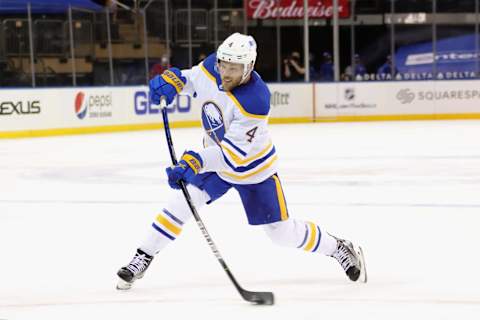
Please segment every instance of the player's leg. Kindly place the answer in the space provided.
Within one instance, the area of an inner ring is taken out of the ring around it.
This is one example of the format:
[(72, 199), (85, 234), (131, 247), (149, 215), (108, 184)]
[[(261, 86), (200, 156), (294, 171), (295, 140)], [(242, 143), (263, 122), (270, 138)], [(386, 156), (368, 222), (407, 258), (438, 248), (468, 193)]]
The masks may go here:
[[(178, 191), (173, 193), (166, 206), (155, 217), (147, 232), (146, 236), (138, 248), (132, 260), (126, 265), (119, 270), (117, 274), (120, 279), (116, 289), (122, 290), (129, 289), (135, 280), (142, 278), (145, 272), (149, 266), (154, 256), (171, 243), (180, 235), (183, 227), (192, 216), (189, 206), (182, 192)], [(222, 180), (215, 173), (209, 173), (196, 176), (192, 182), (187, 187), (191, 197), (193, 205), (198, 209), (222, 196), (231, 186)]]
[(249, 223), (253, 225), (262, 225), (266, 233), (274, 243), (283, 246), (300, 249), (309, 252), (315, 252), (334, 257), (340, 264), (352, 281), (358, 280), (361, 268), (361, 258), (349, 241), (339, 239), (331, 235), (313, 222), (296, 219), (289, 217), (288, 211), (283, 191), (280, 180), (277, 175), (274, 175), (260, 184), (244, 186), (234, 186), (239, 192), (248, 217)]
[[(279, 245), (295, 248), (309, 252), (313, 252), (318, 253), (335, 258), (339, 263), (346, 273), (350, 280), (357, 281), (360, 277), (362, 268), (365, 268), (362, 264), (363, 257), (361, 252), (355, 248), (350, 241), (338, 238), (331, 235), (315, 223), (292, 218), (286, 220), (275, 222), (263, 225), (264, 230), (273, 242)], [(366, 277), (362, 279), (365, 281)]]

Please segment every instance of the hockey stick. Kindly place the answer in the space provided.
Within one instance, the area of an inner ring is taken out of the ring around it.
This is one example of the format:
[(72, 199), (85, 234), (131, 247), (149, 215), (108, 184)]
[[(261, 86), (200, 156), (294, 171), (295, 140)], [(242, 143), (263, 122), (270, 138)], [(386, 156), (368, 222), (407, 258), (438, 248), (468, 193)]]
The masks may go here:
[[(193, 204), (189, 193), (184, 182), (185, 181), (180, 181), (180, 186), (191, 212), (195, 219), (199, 228), (213, 253), (235, 287), (244, 300), (260, 305), (274, 305), (274, 296), (272, 292), (255, 292), (246, 290), (241, 287), (233, 275), (222, 257), (195, 208)], [(166, 101), (162, 97), (160, 105), (162, 112), (165, 134), (167, 142), (172, 163), (175, 165), (178, 163), (175, 152), (173, 147), (173, 143), (169, 126), (166, 104)]]

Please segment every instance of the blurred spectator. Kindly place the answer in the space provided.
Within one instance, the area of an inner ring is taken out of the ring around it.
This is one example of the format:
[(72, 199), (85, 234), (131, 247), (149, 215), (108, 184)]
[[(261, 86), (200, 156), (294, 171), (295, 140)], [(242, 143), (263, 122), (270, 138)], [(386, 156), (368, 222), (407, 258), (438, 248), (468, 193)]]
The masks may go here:
[(171, 67), (168, 57), (165, 55), (164, 54), (161, 58), (160, 62), (157, 61), (157, 62), (153, 64), (153, 65), (150, 69), (149, 78), (151, 79), (158, 75), (162, 74), (164, 71)]
[(108, 8), (112, 15), (112, 23), (115, 24), (117, 23), (117, 2), (114, 0), (91, 0), (94, 2), (106, 8)]
[(319, 77), (320, 81), (333, 81), (334, 79), (334, 69), (332, 57), (330, 53), (324, 51), (323, 56), (323, 62), (320, 68), (320, 72)]
[(309, 67), (310, 77), (310, 81), (318, 81), (320, 80), (320, 76), (318, 71), (316, 67), (315, 55), (312, 53), (310, 53), (309, 56)]
[(355, 53), (354, 58), (354, 60), (355, 70), (353, 75), (352, 71), (352, 67), (351, 65), (347, 66), (345, 70), (345, 74), (343, 78), (348, 81), (350, 81), (354, 79), (358, 79), (361, 80), (367, 72), (366, 68), (362, 61), (361, 60), (359, 55)]
[(395, 67), (392, 78), (392, 59), (390, 54), (386, 58), (386, 62), (381, 66), (379, 67), (377, 71), (377, 75), (379, 80), (391, 79), (398, 73), (398, 69)]
[(204, 52), (201, 52), (198, 57), (197, 59), (197, 63), (199, 63), (203, 61), (207, 56)]
[(283, 64), (284, 62), (284, 79), (287, 81), (302, 81), (304, 78), (305, 73), (305, 69), (301, 64), (300, 57), (300, 53), (297, 51), (293, 51), (290, 56), (285, 59), (284, 58)]

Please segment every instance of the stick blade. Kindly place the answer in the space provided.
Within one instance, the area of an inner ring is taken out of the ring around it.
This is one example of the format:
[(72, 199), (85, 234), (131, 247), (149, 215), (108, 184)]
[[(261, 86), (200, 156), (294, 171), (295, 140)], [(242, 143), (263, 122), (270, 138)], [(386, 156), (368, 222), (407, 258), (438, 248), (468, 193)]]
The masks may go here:
[(245, 300), (258, 305), (273, 305), (274, 303), (274, 294), (271, 292), (254, 292), (245, 290), (241, 290), (241, 294), (244, 299)]

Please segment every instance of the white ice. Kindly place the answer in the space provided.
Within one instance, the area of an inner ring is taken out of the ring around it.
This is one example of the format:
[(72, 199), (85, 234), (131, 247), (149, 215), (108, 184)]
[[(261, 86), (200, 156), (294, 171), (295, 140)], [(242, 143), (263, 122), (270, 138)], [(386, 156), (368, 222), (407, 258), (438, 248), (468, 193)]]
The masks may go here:
[[(161, 209), (171, 191), (167, 187), (163, 168), (170, 164), (163, 131), (152, 131), (10, 140), (0, 140), (0, 319), (251, 319), (374, 320), (397, 319), (480, 319), (480, 121), (418, 121), (411, 122), (326, 123), (270, 126), (280, 157), (280, 173), (291, 216), (314, 221), (333, 234), (350, 239), (364, 247), (369, 276), (368, 284), (350, 283), (335, 260), (322, 256), (274, 246), (259, 227), (248, 226), (237, 194), (233, 191), (201, 211), (204, 222), (237, 280), (247, 289), (273, 291), (277, 297), (275, 306), (252, 306), (240, 298), (211, 252), (193, 220), (185, 227), (181, 237), (155, 258), (145, 277), (129, 292), (115, 291), (116, 271), (130, 259), (156, 213)], [(201, 131), (197, 128), (172, 130), (177, 152), (199, 147)]]

